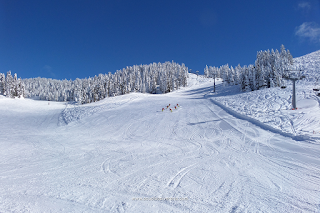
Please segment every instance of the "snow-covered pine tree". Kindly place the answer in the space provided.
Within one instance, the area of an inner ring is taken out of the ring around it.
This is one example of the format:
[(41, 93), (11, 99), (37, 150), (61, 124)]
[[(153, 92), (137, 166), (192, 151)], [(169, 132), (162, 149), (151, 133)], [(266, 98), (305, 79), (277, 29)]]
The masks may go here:
[(267, 81), (265, 80), (265, 76), (264, 72), (265, 73), (264, 71), (265, 69), (263, 65), (261, 68), (261, 74), (259, 76), (259, 89), (262, 89), (267, 88)]
[(229, 81), (229, 85), (233, 86), (235, 83), (235, 79), (234, 81), (235, 76), (235, 72), (233, 67), (231, 66), (229, 70), (229, 78), (228, 76)]
[(5, 91), (6, 89), (5, 93), (7, 97), (14, 97), (14, 80), (11, 74), (11, 70), (10, 69), (7, 73), (5, 80), (6, 79), (5, 87), (6, 85)]
[(229, 66), (227, 63), (225, 66), (224, 64), (221, 68), (221, 70), (223, 75), (222, 79), (223, 77), (224, 84), (225, 86), (230, 84), (229, 73), (230, 71)]
[(15, 84), (15, 93), (16, 97), (21, 98), (25, 97), (24, 96), (25, 90), (24, 84), (21, 80), (21, 78), (17, 79), (17, 80)]
[(153, 72), (151, 78), (151, 84), (150, 93), (155, 94), (156, 94), (157, 90), (157, 74), (156, 76), (155, 72)]
[(6, 87), (6, 83), (5, 74), (1, 73), (0, 74), (0, 93), (1, 95), (5, 95)]
[(12, 97), (19, 97), (20, 91), (21, 86), (20, 88), (20, 86), (17, 78), (14, 78), (13, 87), (13, 89), (12, 92), (13, 90)]
[(21, 78), (20, 79), (21, 90), (20, 97), (23, 97), (24, 99), (25, 95), (25, 86)]
[(83, 99), (83, 95), (81, 93), (82, 87), (82, 83), (81, 79), (77, 78), (74, 82), (73, 96), (72, 100), (78, 103), (82, 103)]
[(204, 76), (208, 78), (209, 78), (210, 73), (209, 75), (209, 69), (207, 65), (206, 66), (204, 70)]
[(249, 92), (252, 91), (250, 84), (250, 82), (247, 75), (245, 76), (244, 85), (244, 90), (245, 92)]
[(234, 84), (237, 85), (240, 83), (241, 68), (240, 64), (238, 64), (234, 69)]
[(252, 90), (253, 91), (258, 89), (259, 88), (258, 86), (256, 72), (254, 67), (251, 63), (248, 67), (249, 76), (250, 86)]
[(245, 91), (246, 85), (250, 84), (247, 82), (246, 83), (246, 79), (248, 79), (247, 67), (245, 64), (242, 68), (241, 77), (239, 78), (241, 78), (240, 82), (241, 80), (240, 89), (241, 91)]

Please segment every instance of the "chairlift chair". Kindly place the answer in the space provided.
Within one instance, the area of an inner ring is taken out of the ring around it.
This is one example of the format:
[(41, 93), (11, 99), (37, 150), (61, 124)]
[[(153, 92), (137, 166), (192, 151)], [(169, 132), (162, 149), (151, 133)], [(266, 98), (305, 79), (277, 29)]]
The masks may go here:
[(283, 79), (280, 84), (280, 88), (283, 89), (285, 89), (287, 87)]

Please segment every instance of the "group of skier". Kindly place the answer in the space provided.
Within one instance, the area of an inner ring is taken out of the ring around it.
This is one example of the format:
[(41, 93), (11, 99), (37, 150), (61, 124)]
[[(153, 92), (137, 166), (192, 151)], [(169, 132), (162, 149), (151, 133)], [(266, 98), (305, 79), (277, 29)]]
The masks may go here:
[[(169, 109), (172, 113), (172, 109), (170, 108), (171, 104), (167, 105), (166, 108), (167, 109)], [(180, 107), (179, 104), (177, 104), (173, 107), (176, 109), (178, 108), (176, 107)], [(166, 109), (164, 108), (162, 108), (162, 112)]]

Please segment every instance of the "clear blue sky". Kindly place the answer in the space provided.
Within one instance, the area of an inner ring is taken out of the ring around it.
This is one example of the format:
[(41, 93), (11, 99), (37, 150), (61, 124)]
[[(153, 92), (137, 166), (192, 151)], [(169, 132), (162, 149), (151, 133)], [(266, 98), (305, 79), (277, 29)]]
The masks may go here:
[(10, 70), (21, 78), (40, 77), (63, 79), (83, 78), (103, 73), (114, 72), (119, 69), (136, 64), (148, 64), (154, 62), (174, 61), (180, 63), (185, 63), (190, 69), (202, 72), (206, 65), (219, 66), (228, 63), (234, 67), (238, 64), (245, 65), (254, 63), (257, 51), (269, 49), (280, 49), (281, 44), (291, 51), (293, 56), (297, 57), (320, 49), (320, 0), (299, 1), (295, 0), (265, 0), (235, 1), (225, 0), (221, 1), (205, 0), (194, 1), (184, 0), (105, 0), (101, 1), (93, 0), (0, 0), (0, 72), (4, 73)]

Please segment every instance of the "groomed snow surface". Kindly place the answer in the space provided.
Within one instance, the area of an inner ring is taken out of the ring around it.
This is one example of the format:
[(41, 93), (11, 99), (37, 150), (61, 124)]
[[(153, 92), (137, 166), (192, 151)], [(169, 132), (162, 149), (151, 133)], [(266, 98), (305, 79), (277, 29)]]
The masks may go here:
[(298, 110), (291, 110), (290, 85), (285, 89), (276, 88), (244, 93), (237, 92), (235, 87), (223, 87), (221, 81), (217, 81), (217, 93), (212, 93), (212, 79), (206, 79), (190, 74), (188, 87), (168, 94), (156, 95), (132, 93), (127, 95), (109, 98), (92, 104), (81, 105), (25, 99), (16, 99), (0, 98), (0, 187), (0, 212), (181, 212), (320, 212), (320, 134), (312, 131), (319, 131), (319, 100), (308, 87), (302, 88), (303, 83), (297, 85), (298, 95)]

